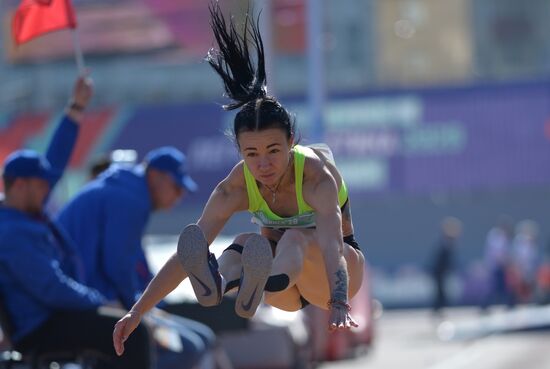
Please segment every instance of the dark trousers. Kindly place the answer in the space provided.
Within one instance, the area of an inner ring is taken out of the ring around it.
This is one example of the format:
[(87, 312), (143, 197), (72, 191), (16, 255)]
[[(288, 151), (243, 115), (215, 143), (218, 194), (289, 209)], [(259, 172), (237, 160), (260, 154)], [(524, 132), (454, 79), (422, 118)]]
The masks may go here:
[(482, 304), (482, 308), (486, 309), (489, 305), (500, 304), (505, 304), (509, 307), (513, 307), (515, 304), (515, 297), (511, 288), (508, 281), (507, 271), (505, 267), (501, 266), (493, 269), (490, 274), (490, 283), (489, 290)]
[(446, 275), (441, 273), (434, 275), (435, 290), (435, 294), (433, 303), (433, 307), (434, 311), (438, 312), (443, 308), (447, 306), (448, 302), (446, 290), (445, 289)]
[(53, 314), (44, 324), (15, 344), (17, 350), (23, 352), (57, 352), (89, 350), (100, 354), (96, 368), (145, 369), (153, 368), (154, 357), (151, 336), (144, 324), (140, 324), (125, 343), (125, 351), (121, 358), (117, 356), (114, 350), (112, 336), (114, 325), (120, 319), (121, 315), (100, 313), (94, 310), (78, 311), (60, 311)]
[(190, 369), (195, 367), (209, 350), (213, 348), (215, 344), (216, 338), (212, 330), (203, 324), (192, 320), (171, 314), (166, 318), (178, 327), (179, 338), (182, 345), (182, 352), (175, 352), (159, 347), (157, 351), (157, 367), (160, 369)]

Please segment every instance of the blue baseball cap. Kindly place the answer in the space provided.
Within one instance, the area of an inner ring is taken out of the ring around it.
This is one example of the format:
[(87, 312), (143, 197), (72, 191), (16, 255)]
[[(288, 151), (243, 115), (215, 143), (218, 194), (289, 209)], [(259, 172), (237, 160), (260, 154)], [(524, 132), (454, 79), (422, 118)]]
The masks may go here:
[(49, 162), (44, 156), (32, 150), (28, 150), (17, 150), (9, 155), (4, 162), (3, 176), (9, 178), (41, 178), (50, 181), (55, 177)]
[(147, 166), (170, 174), (176, 183), (190, 192), (195, 192), (198, 188), (196, 182), (191, 178), (187, 172), (186, 157), (181, 151), (171, 146), (165, 146), (153, 150), (148, 153), (144, 160), (147, 164)]

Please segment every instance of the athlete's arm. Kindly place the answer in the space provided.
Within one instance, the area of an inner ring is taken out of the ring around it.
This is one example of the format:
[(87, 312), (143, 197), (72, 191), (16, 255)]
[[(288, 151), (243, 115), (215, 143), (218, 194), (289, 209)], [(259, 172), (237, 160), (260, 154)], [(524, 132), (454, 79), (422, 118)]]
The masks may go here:
[[(226, 222), (233, 213), (247, 207), (247, 196), (244, 203), (242, 203), (242, 195), (240, 195), (238, 175), (239, 170), (237, 165), (232, 171), (226, 179), (219, 183), (212, 193), (198, 222), (207, 239), (209, 244), (213, 241)], [(131, 310), (141, 314), (147, 312), (160, 302), (163, 298), (175, 289), (187, 276), (175, 252), (151, 281), (141, 297), (132, 308)], [(241, 168), (241, 177), (243, 177)]]
[[(121, 356), (124, 351), (124, 343), (139, 324), (143, 315), (157, 305), (161, 300), (178, 286), (187, 276), (175, 252), (151, 281), (142, 295), (127, 314), (116, 324), (113, 333), (113, 342), (116, 353)], [(242, 168), (242, 164), (237, 164), (228, 177), (218, 184), (212, 193), (198, 222), (210, 245), (233, 213), (244, 210), (248, 207), (248, 201)]]
[(151, 281), (141, 296), (126, 315), (116, 323), (113, 333), (113, 342), (115, 350), (118, 355), (122, 355), (124, 351), (124, 343), (141, 322), (143, 315), (155, 306), (181, 283), (187, 276), (182, 267), (178, 259), (175, 253), (164, 265), (155, 277)]
[(315, 184), (310, 191), (306, 191), (307, 187), (304, 187), (304, 200), (313, 207), (316, 213), (316, 226), (318, 242), (323, 254), (328, 277), (330, 284), (332, 298), (347, 302), (347, 276), (345, 260), (343, 256), (343, 240), (341, 226), (341, 213), (337, 199), (337, 188), (334, 180), (329, 174), (323, 174), (321, 178)]
[(329, 324), (329, 329), (331, 330), (356, 326), (347, 309), (348, 303), (348, 278), (347, 265), (343, 253), (342, 220), (342, 216), (338, 202), (338, 189), (335, 179), (325, 165), (320, 166), (313, 164), (313, 170), (309, 171), (308, 183), (304, 185), (303, 193), (304, 199), (316, 211), (316, 226), (318, 242), (324, 257), (326, 271), (330, 289), (331, 312)]
[[(315, 153), (322, 161), (338, 185), (338, 189), (339, 191), (341, 186), (343, 182), (343, 179), (338, 169), (335, 165), (332, 157), (332, 153), (329, 151), (330, 159), (326, 153), (318, 149), (319, 148), (311, 147)], [(342, 214), (342, 232), (345, 237), (354, 233), (352, 220), (351, 213), (351, 207), (349, 198), (347, 202), (341, 210)]]
[(218, 184), (212, 193), (197, 223), (203, 232), (209, 244), (211, 244), (219, 233), (230, 217), (237, 212), (246, 210), (248, 207), (248, 198), (242, 164), (242, 162), (235, 166), (229, 175), (222, 181)]

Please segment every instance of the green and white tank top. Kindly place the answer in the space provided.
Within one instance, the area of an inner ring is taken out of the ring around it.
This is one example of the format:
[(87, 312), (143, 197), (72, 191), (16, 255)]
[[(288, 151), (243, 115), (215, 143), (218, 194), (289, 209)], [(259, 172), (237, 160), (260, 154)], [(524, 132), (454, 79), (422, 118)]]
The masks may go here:
[[(248, 211), (252, 214), (252, 222), (264, 227), (271, 228), (304, 228), (315, 227), (315, 211), (304, 201), (302, 193), (304, 166), (307, 152), (313, 154), (313, 150), (309, 147), (294, 145), (295, 189), (298, 207), (298, 214), (288, 217), (280, 217), (271, 210), (260, 192), (256, 180), (244, 162), (244, 173), (247, 189), (249, 203), (249, 207)], [(344, 205), (348, 198), (348, 194), (346, 186), (343, 179), (338, 194), (338, 199), (340, 207)], [(333, 162), (330, 150), (326, 144), (315, 148), (329, 151), (327, 158)]]

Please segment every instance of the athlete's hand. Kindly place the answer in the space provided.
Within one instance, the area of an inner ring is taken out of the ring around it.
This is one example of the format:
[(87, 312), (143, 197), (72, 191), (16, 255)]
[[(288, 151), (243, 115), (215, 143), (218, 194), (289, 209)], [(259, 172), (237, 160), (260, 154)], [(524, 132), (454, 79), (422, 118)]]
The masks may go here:
[(126, 315), (117, 322), (114, 328), (113, 335), (113, 344), (117, 355), (121, 356), (124, 351), (124, 343), (141, 322), (142, 316), (141, 314), (135, 311), (130, 310)]
[(328, 330), (331, 332), (338, 330), (344, 330), (349, 329), (352, 327), (358, 327), (358, 325), (355, 321), (351, 316), (349, 311), (346, 307), (338, 305), (332, 305), (329, 310), (330, 317), (329, 318), (329, 323)]

